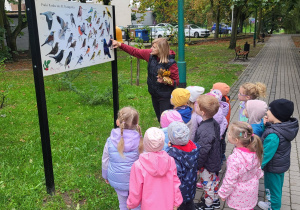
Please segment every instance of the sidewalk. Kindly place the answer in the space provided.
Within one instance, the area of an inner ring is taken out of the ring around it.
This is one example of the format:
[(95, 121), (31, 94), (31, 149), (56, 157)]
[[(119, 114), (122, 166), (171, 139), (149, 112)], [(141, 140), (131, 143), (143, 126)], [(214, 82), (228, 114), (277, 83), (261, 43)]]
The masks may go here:
[[(267, 88), (267, 97), (265, 100), (268, 104), (275, 99), (285, 98), (294, 102), (295, 108), (293, 116), (299, 119), (300, 87), (300, 56), (299, 49), (296, 48), (291, 38), (291, 35), (273, 35), (265, 44), (264, 48), (259, 53), (256, 57), (250, 60), (249, 64), (238, 80), (231, 88), (230, 97), (231, 95), (231, 121), (238, 121), (238, 107), (239, 109), (238, 93), (240, 85), (246, 82), (261, 82), (266, 84)], [(282, 204), (282, 210), (300, 210), (300, 175), (299, 170), (300, 142), (300, 136), (299, 132), (296, 138), (293, 142), (292, 140), (291, 159), (291, 165), (289, 170), (285, 173), (283, 189)], [(259, 189), (259, 200), (264, 200), (264, 188), (263, 179), (261, 179)], [(199, 202), (203, 194), (203, 190), (198, 188), (195, 198), (195, 202)], [(232, 153), (233, 145), (227, 142), (226, 154), (226, 158)], [(226, 170), (226, 164), (223, 164), (222, 171), (220, 174), (221, 181), (222, 180)], [(228, 210), (230, 209), (227, 204), (221, 201), (221, 209)], [(260, 209), (257, 205), (254, 209)]]

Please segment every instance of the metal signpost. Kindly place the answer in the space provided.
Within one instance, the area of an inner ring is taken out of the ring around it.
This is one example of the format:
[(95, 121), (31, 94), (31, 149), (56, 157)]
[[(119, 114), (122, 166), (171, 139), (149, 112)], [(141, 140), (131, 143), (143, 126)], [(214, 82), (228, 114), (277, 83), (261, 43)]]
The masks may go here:
[(32, 58), (36, 95), (39, 120), (44, 166), (47, 193), (51, 194), (55, 194), (55, 189), (52, 160), (50, 139), (48, 122), (46, 100), (43, 77), (98, 64), (111, 61), (112, 67), (114, 120), (116, 120), (119, 107), (118, 89), (117, 52), (111, 48), (111, 39), (116, 38), (115, 26), (115, 7), (97, 4), (85, 4), (73, 2), (50, 1), (44, 0), (25, 0)]

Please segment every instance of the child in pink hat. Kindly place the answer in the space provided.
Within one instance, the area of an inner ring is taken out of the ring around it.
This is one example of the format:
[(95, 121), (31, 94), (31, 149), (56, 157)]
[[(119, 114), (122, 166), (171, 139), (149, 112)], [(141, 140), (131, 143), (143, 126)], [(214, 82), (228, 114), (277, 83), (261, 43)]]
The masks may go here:
[(141, 154), (139, 158), (132, 166), (130, 176), (129, 196), (127, 200), (127, 208), (132, 209), (138, 207), (141, 203), (141, 209), (145, 210), (162, 209), (177, 209), (181, 204), (183, 200), (181, 192), (179, 187), (181, 183), (177, 175), (175, 160), (164, 151), (162, 151), (164, 144), (165, 135), (159, 128), (151, 127), (146, 132), (144, 136), (144, 148), (145, 152)]

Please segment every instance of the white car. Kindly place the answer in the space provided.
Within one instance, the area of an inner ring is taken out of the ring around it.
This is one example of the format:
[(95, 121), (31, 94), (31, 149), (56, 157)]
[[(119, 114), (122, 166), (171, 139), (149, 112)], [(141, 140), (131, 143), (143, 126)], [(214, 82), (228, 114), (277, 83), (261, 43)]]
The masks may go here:
[(173, 36), (170, 30), (169, 31), (166, 27), (162, 27), (150, 26), (150, 30), (151, 28), (150, 34), (152, 34), (152, 38), (156, 38), (167, 37), (169, 38)]
[(188, 37), (193, 37), (197, 38), (201, 37), (205, 37), (205, 38), (209, 36), (210, 35), (210, 31), (206, 29), (200, 28), (199, 26), (195, 25), (186, 25), (185, 28), (185, 36)]

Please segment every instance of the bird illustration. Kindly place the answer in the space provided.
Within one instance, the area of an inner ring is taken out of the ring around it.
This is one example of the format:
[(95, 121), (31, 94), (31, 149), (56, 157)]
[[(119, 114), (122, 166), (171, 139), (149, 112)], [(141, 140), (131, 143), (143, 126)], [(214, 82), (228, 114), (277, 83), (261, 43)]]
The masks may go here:
[(55, 13), (50, 11), (46, 11), (48, 12), (40, 13), (40, 15), (45, 15), (46, 16), (46, 20), (48, 25), (48, 29), (51, 30), (53, 21), (53, 17), (52, 17)]
[(68, 47), (71, 48), (75, 49), (76, 44), (76, 40), (72, 43), (70, 43), (72, 44)]
[(100, 37), (104, 35), (104, 33), (105, 29), (102, 29), (100, 36)]
[(84, 48), (86, 45), (86, 37), (84, 40), (81, 48)]
[(92, 32), (91, 29), (88, 35), (88, 41), (92, 36)]
[(76, 26), (75, 21), (73, 13), (70, 14), (71, 26), (74, 24), (75, 28)]
[(70, 61), (71, 63), (72, 51), (70, 51), (65, 61), (65, 68), (66, 70), (66, 66), (69, 65)]
[(85, 32), (85, 24), (84, 22), (82, 26), (78, 25), (78, 28), (79, 36), (80, 38), (83, 34), (86, 35)]
[(111, 14), (108, 8), (106, 6), (107, 14), (111, 19)]
[(92, 17), (90, 16), (84, 20), (88, 21), (87, 22), (91, 24), (91, 21)]
[(45, 41), (41, 46), (45, 46), (43, 45), (47, 44), (51, 46), (53, 45), (54, 41), (54, 31), (51, 31), (50, 34)]
[(61, 17), (57, 16), (57, 20), (60, 25), (62, 30), (66, 31), (68, 28), (68, 22), (65, 22)]
[(66, 31), (62, 29), (60, 29), (58, 34), (58, 38), (62, 40), (65, 40), (65, 35)]
[(80, 5), (79, 8), (77, 17), (81, 17), (82, 19), (82, 7)]
[(96, 24), (99, 24), (100, 22), (100, 17), (99, 17), (96, 22)]
[(97, 54), (97, 56), (100, 56), (101, 54), (101, 50), (99, 50)]
[(93, 19), (95, 20), (97, 17), (97, 11), (95, 9)]
[(55, 55), (58, 51), (58, 42), (56, 42), (54, 48), (52, 48), (52, 49), (46, 56), (50, 54), (51, 54)]
[(107, 28), (107, 33), (109, 33), (110, 29), (110, 21), (108, 24), (107, 20), (105, 20), (106, 30)]
[(68, 47), (68, 44), (72, 42), (73, 37), (73, 33), (71, 33), (68, 39), (67, 45)]
[(86, 55), (85, 53), (86, 56), (90, 51), (90, 47), (89, 45), (86, 51)]
[(94, 47), (96, 51), (98, 48), (98, 43), (97, 42), (95, 46)]
[(104, 55), (107, 55), (110, 59), (111, 57), (109, 47), (107, 44), (106, 40), (104, 38), (103, 40), (103, 47)]
[(86, 35), (85, 31), (86, 29), (85, 23), (83, 23), (83, 26), (82, 24), (81, 29), (82, 33)]
[(110, 35), (110, 39), (108, 43), (108, 45), (111, 49), (112, 51), (113, 48), (112, 43), (112, 39), (113, 39), (112, 35)]
[(54, 56), (50, 56), (50, 57), (55, 59), (56, 63), (60, 63), (60, 62), (63, 58), (64, 50), (61, 50), (58, 55)]
[(88, 13), (92, 13), (93, 11), (93, 7), (91, 7), (89, 11), (88, 12)]
[(93, 26), (93, 32), (96, 38), (97, 32), (97, 31)]
[(106, 12), (104, 10), (103, 13), (103, 19), (105, 16)]
[(83, 60), (83, 56), (81, 54), (78, 60), (78, 61), (75, 66), (79, 63), (80, 64), (81, 64)]
[(101, 30), (103, 26), (103, 22), (102, 22), (99, 28), (99, 30)]
[(95, 47), (96, 45), (96, 40), (95, 38), (92, 45)]
[(94, 59), (95, 57), (95, 52), (93, 52), (92, 56), (90, 60), (90, 61)]

